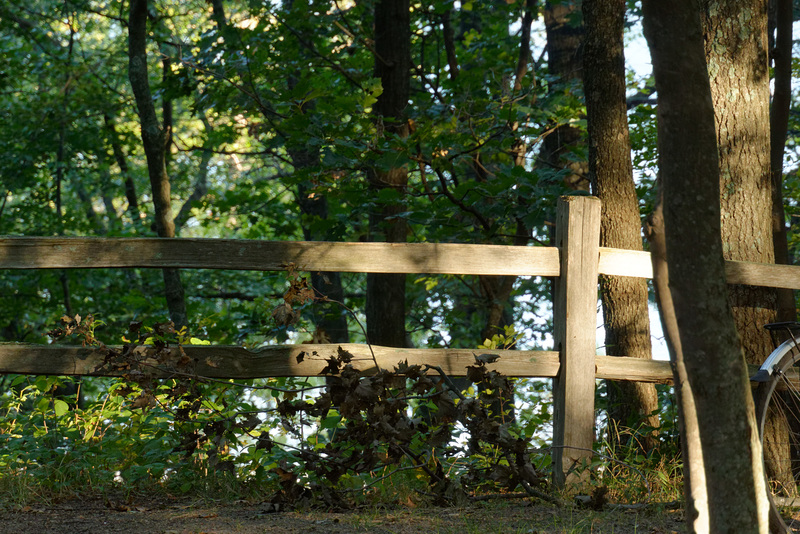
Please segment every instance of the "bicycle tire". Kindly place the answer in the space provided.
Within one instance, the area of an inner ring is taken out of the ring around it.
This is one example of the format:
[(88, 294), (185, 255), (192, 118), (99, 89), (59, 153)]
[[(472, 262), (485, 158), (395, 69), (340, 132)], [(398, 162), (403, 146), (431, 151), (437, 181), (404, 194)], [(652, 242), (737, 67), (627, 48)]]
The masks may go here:
[(773, 505), (779, 508), (800, 508), (800, 335), (783, 343), (771, 354), (754, 379), (760, 382), (754, 396), (758, 428), (762, 443), (765, 473), (769, 495)]

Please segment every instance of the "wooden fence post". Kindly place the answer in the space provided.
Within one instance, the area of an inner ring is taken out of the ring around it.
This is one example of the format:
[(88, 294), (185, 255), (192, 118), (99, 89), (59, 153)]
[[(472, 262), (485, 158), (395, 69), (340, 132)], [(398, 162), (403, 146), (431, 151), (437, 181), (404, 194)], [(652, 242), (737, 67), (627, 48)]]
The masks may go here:
[(598, 198), (583, 196), (566, 196), (559, 199), (556, 226), (556, 245), (560, 250), (560, 275), (557, 280), (554, 301), (554, 336), (555, 350), (559, 351), (560, 368), (554, 384), (553, 457), (554, 481), (557, 487), (583, 483), (583, 476), (578, 473), (571, 473), (571, 469), (584, 460), (590, 458), (594, 438), (595, 422), (594, 404), (595, 382), (596, 331), (600, 218), (601, 204)]

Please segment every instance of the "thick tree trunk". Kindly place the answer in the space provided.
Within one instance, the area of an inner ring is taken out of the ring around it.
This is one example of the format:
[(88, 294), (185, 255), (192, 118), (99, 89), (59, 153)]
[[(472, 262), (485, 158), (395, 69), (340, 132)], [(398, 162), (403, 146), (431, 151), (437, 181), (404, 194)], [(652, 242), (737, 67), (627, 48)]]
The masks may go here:
[[(382, 0), (375, 4), (374, 24), (375, 40), (375, 77), (381, 79), (383, 90), (374, 107), (378, 129), (402, 137), (408, 136), (409, 131), (405, 111), (409, 101), (411, 60), (410, 43), (410, 20), (408, 0)], [(402, 348), (406, 343), (405, 320), (405, 288), (406, 276), (402, 274), (368, 274), (366, 304), (367, 334), (369, 343)], [(407, 240), (407, 224), (404, 219), (393, 217), (405, 211), (403, 204), (399, 202), (384, 207), (370, 217), (370, 239), (401, 243)], [(401, 167), (389, 169), (372, 169), (369, 173), (370, 184), (376, 191), (385, 188), (394, 188), (403, 196), (408, 180), (407, 168)]]
[[(166, 155), (170, 133), (159, 125), (149, 83), (146, 46), (148, 9), (146, 0), (132, 0), (130, 6), (129, 29), (129, 78), (136, 102), (141, 126), (141, 133), (155, 209), (155, 227), (159, 237), (175, 237), (175, 230), (171, 205), (170, 183), (166, 167)], [(175, 269), (164, 269), (165, 294), (171, 320), (179, 327), (187, 324), (187, 314), (184, 294), (179, 271)]]
[[(769, 80), (767, 46), (767, 0), (715, 0), (705, 2), (704, 30), (706, 55), (714, 109), (720, 169), (720, 198), (724, 259), (767, 263), (775, 262), (772, 235), (772, 196), (769, 151), (765, 150), (769, 142)], [(748, 363), (760, 364), (774, 348), (773, 340), (762, 325), (775, 320), (776, 298), (774, 289), (739, 286), (730, 286), (730, 297), (737, 328)]]
[[(633, 177), (627, 118), (623, 33), (625, 18), (625, 0), (583, 0), (583, 12), (587, 30), (584, 48), (584, 90), (586, 101), (589, 137), (589, 172), (594, 194), (602, 200), (600, 246), (642, 251), (640, 215)], [(650, 359), (651, 355), (647, 282), (640, 278), (601, 276), (600, 283), (604, 318), (606, 354)], [(658, 400), (654, 384), (627, 382), (608, 382), (609, 415), (613, 429), (622, 430), (621, 439), (627, 442), (630, 429), (642, 424), (655, 429), (658, 425)], [(648, 450), (657, 445), (651, 431), (642, 436), (642, 448)]]
[[(774, 262), (773, 228), (773, 181), (770, 166), (769, 146), (770, 140), (767, 0), (706, 0), (703, 22), (705, 49), (714, 108), (720, 170), (721, 232), (725, 259), (769, 263)], [(729, 298), (747, 363), (760, 364), (774, 348), (774, 340), (762, 326), (777, 319), (777, 295), (774, 289), (745, 286), (729, 286)], [(790, 457), (777, 451), (775, 444), (788, 442), (776, 436), (786, 426), (776, 421), (767, 421), (764, 432), (766, 470), (781, 472), (780, 459)]]
[[(766, 532), (768, 527), (768, 504), (761, 463), (761, 450), (745, 362), (738, 344), (732, 312), (727, 300), (719, 210), (719, 165), (713, 107), (704, 55), (701, 17), (694, 0), (665, 3), (658, 0), (644, 0), (643, 5), (645, 34), (650, 46), (658, 95), (659, 167), (664, 189), (664, 213), (670, 292), (677, 317), (683, 361), (675, 362), (676, 367), (685, 366), (685, 378), (676, 373), (676, 384), (692, 394), (695, 403), (708, 499), (708, 531), (716, 533)], [(695, 500), (686, 506), (697, 508), (705, 504)], [(701, 456), (690, 454), (689, 462)]]

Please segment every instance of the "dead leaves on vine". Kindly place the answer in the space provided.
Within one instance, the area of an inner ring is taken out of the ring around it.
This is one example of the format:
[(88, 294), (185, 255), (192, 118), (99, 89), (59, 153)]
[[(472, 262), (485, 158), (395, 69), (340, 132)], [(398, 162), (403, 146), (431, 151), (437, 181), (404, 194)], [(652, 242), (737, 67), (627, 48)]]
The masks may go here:
[[(488, 407), (502, 400), (511, 390), (511, 381), (486, 366), (497, 359), (495, 355), (476, 355), (475, 365), (469, 367), (468, 374), (477, 385), (478, 397), (469, 397), (452, 390), (452, 382), (428, 374), (432, 367), (400, 362), (393, 371), (380, 370), (366, 377), (351, 365), (352, 355), (340, 347), (337, 355), (329, 358), (323, 374), (328, 375), (328, 388), (313, 401), (309, 399), (283, 400), (278, 407), (285, 425), (304, 417), (324, 417), (330, 413), (338, 413), (341, 419), (333, 432), (331, 441), (318, 453), (300, 452), (307, 469), (334, 485), (345, 473), (385, 472), (408, 462), (428, 478), (428, 493), (434, 495), (437, 502), (458, 503), (464, 501), (469, 489), (492, 484), (512, 491), (521, 484), (539, 488), (547, 483), (547, 477), (534, 468), (527, 442), (514, 434), (510, 423), (503, 423)], [(465, 453), (495, 458), (455, 480), (450, 478), (443, 460)], [(469, 430), (466, 451), (453, 444), (453, 430), (456, 423)], [(425, 404), (427, 414), (417, 406)]]
[(171, 390), (159, 392), (170, 398), (178, 398), (186, 396), (193, 389), (194, 361), (185, 352), (179, 338), (186, 335), (185, 328), (178, 330), (172, 322), (155, 323), (152, 327), (146, 329), (141, 321), (132, 321), (129, 325), (122, 347), (110, 347), (95, 337), (95, 328), (101, 324), (90, 314), (82, 319), (80, 315), (62, 317), (59, 326), (47, 333), (55, 342), (71, 338), (80, 340), (83, 346), (91, 346), (103, 356), (103, 361), (95, 367), (94, 372), (104, 371), (104, 374), (115, 374), (121, 376), (131, 384), (118, 389), (119, 394), (128, 395), (138, 392), (137, 396), (133, 397), (130, 405), (131, 409), (146, 409), (154, 407), (157, 403), (157, 378), (172, 375), (177, 377)]
[(315, 301), (317, 298), (313, 289), (309, 286), (308, 279), (299, 274), (294, 263), (290, 263), (286, 266), (289, 283), (289, 288), (283, 296), (283, 303), (279, 304), (272, 312), (272, 317), (279, 326), (288, 326), (297, 322), (300, 318), (300, 312), (293, 307)]

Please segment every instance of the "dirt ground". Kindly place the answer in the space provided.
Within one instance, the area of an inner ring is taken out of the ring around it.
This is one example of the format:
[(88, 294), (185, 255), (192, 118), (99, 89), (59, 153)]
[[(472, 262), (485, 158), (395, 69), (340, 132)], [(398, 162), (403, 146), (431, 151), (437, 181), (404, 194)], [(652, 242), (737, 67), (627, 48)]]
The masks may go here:
[(98, 500), (66, 501), (44, 506), (28, 506), (15, 510), (0, 510), (0, 534), (79, 534), (83, 533), (158, 534), (353, 533), (360, 532), (408, 534), (417, 532), (452, 534), (524, 533), (531, 534), (559, 533), (669, 534), (686, 531), (682, 511), (661, 509), (592, 511), (569, 507), (561, 508), (523, 501), (501, 502), (481, 502), (466, 508), (402, 507), (391, 509), (372, 509), (341, 513), (317, 511), (275, 511), (270, 504), (253, 505), (245, 503), (219, 505), (181, 501), (120, 503)]

